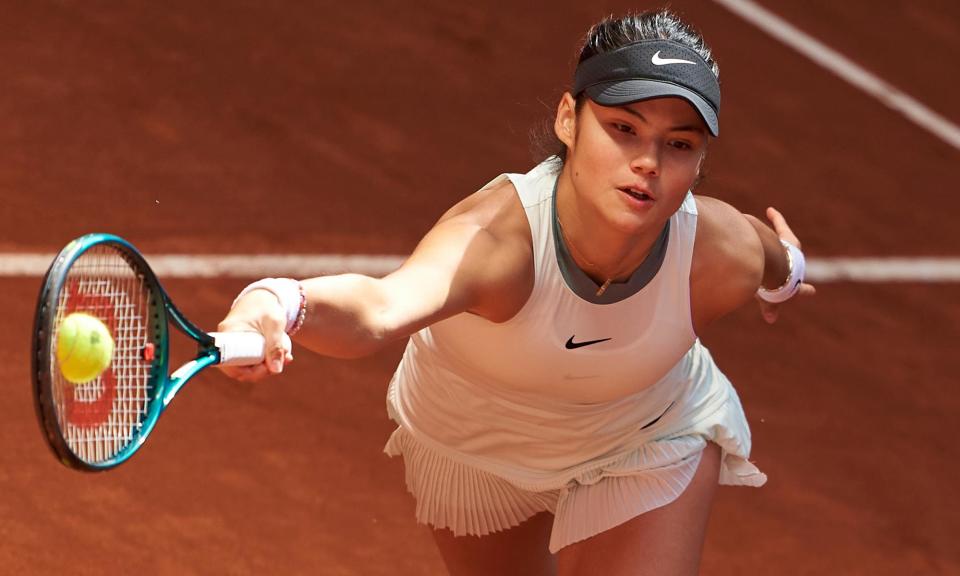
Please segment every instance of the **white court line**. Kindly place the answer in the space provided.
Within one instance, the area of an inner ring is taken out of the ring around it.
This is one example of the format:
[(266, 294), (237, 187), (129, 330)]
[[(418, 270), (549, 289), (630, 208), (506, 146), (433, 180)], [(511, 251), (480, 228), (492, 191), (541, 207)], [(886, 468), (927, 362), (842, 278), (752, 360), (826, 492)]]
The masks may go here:
[[(400, 267), (406, 257), (400, 255), (276, 254), (197, 254), (193, 255), (162, 255), (144, 256), (148, 263), (159, 278), (247, 278), (273, 276), (283, 276), (308, 277), (347, 272), (376, 276), (382, 276)], [(28, 277), (45, 275), (56, 254), (0, 253), (0, 277)]]
[[(159, 278), (254, 278), (268, 276), (307, 277), (346, 272), (352, 272), (375, 276), (382, 276), (398, 268), (406, 257), (399, 255), (361, 255), (311, 254), (295, 255), (231, 254), (227, 255), (157, 255), (147, 257), (148, 262)], [(812, 282), (835, 282), (839, 281), (864, 282), (960, 282), (960, 258), (889, 258), (808, 258), (807, 263), (807, 278)], [(38, 277), (44, 274), (55, 256), (54, 254), (0, 254), (0, 277)]]
[(831, 282), (842, 281), (865, 282), (960, 282), (960, 258), (889, 258), (812, 258), (807, 260), (807, 278), (814, 282)]
[(917, 125), (935, 135), (960, 151), (960, 127), (920, 102), (844, 56), (751, 0), (715, 0), (715, 1), (785, 44), (793, 48), (811, 60), (898, 112)]

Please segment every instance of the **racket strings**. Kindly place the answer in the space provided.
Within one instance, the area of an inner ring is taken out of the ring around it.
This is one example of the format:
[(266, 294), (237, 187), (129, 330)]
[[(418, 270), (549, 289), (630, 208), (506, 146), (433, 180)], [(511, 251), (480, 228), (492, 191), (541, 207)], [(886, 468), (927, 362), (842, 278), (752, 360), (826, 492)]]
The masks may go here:
[(53, 340), (64, 317), (75, 312), (85, 312), (98, 318), (106, 324), (114, 340), (114, 351), (110, 366), (94, 380), (80, 384), (71, 384), (62, 377), (53, 348), (51, 354), (53, 394), (61, 432), (70, 450), (79, 458), (90, 463), (100, 463), (115, 457), (138, 439), (152, 398), (151, 377), (154, 361), (143, 352), (156, 339), (151, 328), (151, 292), (143, 278), (119, 250), (108, 245), (99, 245), (83, 253), (71, 266), (58, 302)]

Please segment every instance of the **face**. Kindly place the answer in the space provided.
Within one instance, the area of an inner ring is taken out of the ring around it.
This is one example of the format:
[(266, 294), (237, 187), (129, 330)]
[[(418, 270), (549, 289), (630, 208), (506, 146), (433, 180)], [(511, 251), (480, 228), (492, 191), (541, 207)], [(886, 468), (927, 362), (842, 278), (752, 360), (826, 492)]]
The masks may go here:
[(573, 185), (578, 210), (582, 217), (617, 229), (627, 234), (635, 234), (646, 228), (654, 227), (658, 230), (679, 207), (698, 176), (708, 141), (708, 133), (702, 118), (688, 102), (679, 98), (659, 98), (617, 107), (604, 107), (586, 99), (579, 113), (575, 110), (575, 100), (566, 93), (559, 106), (555, 128), (558, 136), (567, 146), (566, 168)]

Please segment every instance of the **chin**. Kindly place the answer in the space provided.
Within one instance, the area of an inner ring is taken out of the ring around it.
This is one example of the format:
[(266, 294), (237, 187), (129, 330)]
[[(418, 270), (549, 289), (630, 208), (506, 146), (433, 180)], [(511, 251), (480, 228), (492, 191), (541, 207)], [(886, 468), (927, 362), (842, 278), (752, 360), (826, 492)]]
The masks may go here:
[(610, 223), (612, 227), (623, 234), (632, 235), (637, 235), (654, 226), (660, 227), (666, 222), (667, 218), (660, 218), (653, 213), (641, 215), (633, 212), (623, 212), (615, 216)]

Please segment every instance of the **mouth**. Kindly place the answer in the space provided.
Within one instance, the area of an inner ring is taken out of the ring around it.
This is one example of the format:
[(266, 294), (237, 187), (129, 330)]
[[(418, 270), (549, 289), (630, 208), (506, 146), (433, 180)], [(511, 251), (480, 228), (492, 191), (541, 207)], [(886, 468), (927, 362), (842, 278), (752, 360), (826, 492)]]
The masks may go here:
[(629, 187), (624, 188), (619, 188), (620, 191), (634, 199), (640, 202), (650, 202), (654, 201), (654, 198), (646, 192), (642, 190), (635, 188)]

